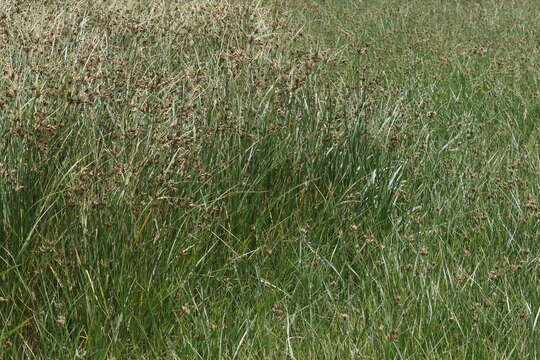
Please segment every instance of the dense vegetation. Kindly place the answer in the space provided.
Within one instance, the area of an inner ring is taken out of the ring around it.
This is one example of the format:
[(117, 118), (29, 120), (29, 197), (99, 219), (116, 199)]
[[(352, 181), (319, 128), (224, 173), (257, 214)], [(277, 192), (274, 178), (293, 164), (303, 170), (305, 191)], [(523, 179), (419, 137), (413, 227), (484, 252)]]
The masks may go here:
[(540, 224), (540, 83), (540, 1), (454, 0), (339, 0), (91, 1), (24, 1), (0, 2), (0, 358), (15, 359), (532, 359), (540, 356), (539, 228)]

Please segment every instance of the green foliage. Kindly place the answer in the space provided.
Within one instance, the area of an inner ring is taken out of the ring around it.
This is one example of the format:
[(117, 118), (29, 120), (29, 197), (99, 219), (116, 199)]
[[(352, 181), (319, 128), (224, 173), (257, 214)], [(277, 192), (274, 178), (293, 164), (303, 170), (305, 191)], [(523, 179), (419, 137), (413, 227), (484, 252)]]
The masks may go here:
[(148, 1), (84, 2), (51, 0), (6, 2), (0, 5), (0, 207), (0, 358), (171, 359), (347, 359), (538, 358), (538, 237), (540, 221), (538, 68), (538, 3), (531, 1), (367, 1)]

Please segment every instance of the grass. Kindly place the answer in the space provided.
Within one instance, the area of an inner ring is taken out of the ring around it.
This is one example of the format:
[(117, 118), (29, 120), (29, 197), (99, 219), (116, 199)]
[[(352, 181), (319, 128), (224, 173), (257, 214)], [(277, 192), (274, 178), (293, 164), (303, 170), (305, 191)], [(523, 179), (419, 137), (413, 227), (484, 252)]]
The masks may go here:
[(51, 0), (6, 2), (0, 5), (0, 134), (0, 358), (18, 359), (531, 359), (539, 357), (540, 280), (539, 275), (540, 173), (538, 72), (540, 55), (539, 4), (534, 1), (382, 0), (366, 2), (347, 0), (305, 1), (148, 1), (84, 2)]

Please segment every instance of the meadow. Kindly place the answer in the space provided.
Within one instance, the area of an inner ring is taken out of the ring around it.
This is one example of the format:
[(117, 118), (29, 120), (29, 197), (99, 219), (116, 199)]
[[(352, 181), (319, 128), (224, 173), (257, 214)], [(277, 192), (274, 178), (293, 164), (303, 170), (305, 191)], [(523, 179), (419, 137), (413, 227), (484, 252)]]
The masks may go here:
[(518, 359), (540, 359), (540, 76), (540, 2), (532, 0), (277, 0), (151, 1), (147, 0), (41, 1), (19, 0), (0, 2), (0, 359)]

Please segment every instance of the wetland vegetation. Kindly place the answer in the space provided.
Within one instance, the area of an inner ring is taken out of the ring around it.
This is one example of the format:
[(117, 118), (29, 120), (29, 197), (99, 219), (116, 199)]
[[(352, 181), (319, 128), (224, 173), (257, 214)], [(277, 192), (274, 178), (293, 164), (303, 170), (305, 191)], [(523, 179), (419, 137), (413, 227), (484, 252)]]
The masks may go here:
[(2, 1), (0, 12), (0, 359), (533, 359), (539, 357), (540, 280), (539, 273), (540, 181), (539, 1), (459, 0), (335, 0), (95, 1)]

